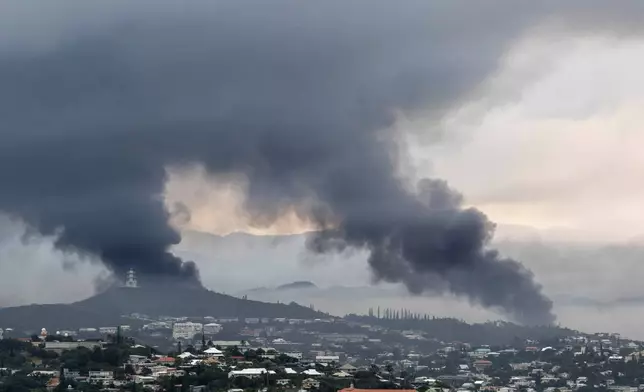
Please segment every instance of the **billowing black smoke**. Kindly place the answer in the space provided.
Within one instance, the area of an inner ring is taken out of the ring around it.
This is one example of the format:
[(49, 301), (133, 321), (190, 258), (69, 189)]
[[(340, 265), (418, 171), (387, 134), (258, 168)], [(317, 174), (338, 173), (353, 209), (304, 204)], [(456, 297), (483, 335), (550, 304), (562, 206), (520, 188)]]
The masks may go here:
[[(168, 249), (181, 239), (169, 224), (163, 198), (167, 167), (200, 163), (211, 173), (243, 173), (249, 181), (247, 209), (262, 222), (269, 221), (291, 206), (328, 229), (310, 240), (311, 250), (322, 251), (347, 247), (367, 249), (371, 254), (369, 262), (377, 279), (406, 284), (412, 292), (448, 292), (503, 311), (523, 322), (551, 323), (551, 305), (529, 271), (516, 261), (504, 259), (486, 247), (494, 226), (478, 210), (461, 208), (461, 197), (440, 180), (422, 180), (417, 190), (408, 190), (395, 176), (395, 137), (389, 131), (396, 111), (436, 116), (473, 91), (496, 66), (510, 39), (531, 23), (536, 13), (512, 2), (494, 8), (471, 2), (387, 1), (254, 2), (233, 1), (204, 3), (132, 2), (132, 12), (110, 13), (94, 27), (67, 30), (43, 48), (22, 50), (19, 40), (0, 51), (0, 210), (21, 219), (42, 234), (56, 236), (59, 249), (97, 256), (117, 274), (133, 266), (141, 275), (178, 277), (198, 282), (198, 269), (172, 255)], [(76, 21), (72, 6), (68, 20)]]

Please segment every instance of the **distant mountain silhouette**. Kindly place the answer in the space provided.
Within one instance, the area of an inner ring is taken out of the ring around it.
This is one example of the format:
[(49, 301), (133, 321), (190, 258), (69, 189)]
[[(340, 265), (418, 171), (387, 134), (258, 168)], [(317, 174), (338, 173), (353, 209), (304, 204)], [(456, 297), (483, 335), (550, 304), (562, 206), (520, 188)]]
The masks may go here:
[(281, 285), (276, 288), (276, 290), (284, 290), (299, 289), (297, 290), (304, 289), (317, 289), (318, 287), (313, 283), (309, 281), (298, 281), (290, 283)]
[(256, 294), (274, 292), (278, 292), (292, 290), (317, 290), (320, 288), (312, 282), (308, 281), (296, 281), (294, 282), (288, 283), (280, 285), (274, 288), (268, 287), (258, 287), (242, 291), (238, 295), (252, 295)]
[(287, 305), (242, 299), (210, 291), (204, 288), (165, 284), (134, 288), (114, 287), (102, 293), (81, 301), (70, 304), (33, 305), (4, 308), (0, 309), (0, 325), (5, 328), (9, 327), (20, 330), (39, 330), (44, 327), (50, 330), (89, 327), (113, 326), (130, 323), (122, 315), (137, 313), (153, 316), (176, 316), (199, 317), (207, 316), (220, 317), (277, 317), (300, 318), (319, 318), (324, 314), (294, 303)]
[(639, 306), (644, 304), (644, 296), (640, 295), (619, 297), (612, 299), (601, 300), (580, 296), (571, 296), (561, 295), (553, 298), (558, 302), (564, 305), (569, 305), (593, 308), (602, 309), (620, 307)]

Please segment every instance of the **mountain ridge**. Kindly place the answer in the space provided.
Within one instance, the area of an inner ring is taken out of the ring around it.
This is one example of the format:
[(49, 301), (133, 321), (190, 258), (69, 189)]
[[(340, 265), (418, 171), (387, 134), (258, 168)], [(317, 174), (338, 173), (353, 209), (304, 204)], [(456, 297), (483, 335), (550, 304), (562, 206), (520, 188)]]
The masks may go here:
[(328, 315), (294, 303), (288, 304), (269, 303), (253, 300), (243, 299), (211, 291), (201, 287), (167, 286), (148, 286), (137, 288), (114, 287), (86, 299), (68, 304), (28, 305), (0, 308), (0, 326), (23, 330), (38, 330), (44, 327), (51, 330), (64, 329), (75, 329), (85, 327), (116, 326), (125, 323), (122, 316), (137, 313), (148, 315), (152, 317), (171, 316), (202, 317), (206, 316), (221, 317), (270, 317), (311, 318), (328, 317)]

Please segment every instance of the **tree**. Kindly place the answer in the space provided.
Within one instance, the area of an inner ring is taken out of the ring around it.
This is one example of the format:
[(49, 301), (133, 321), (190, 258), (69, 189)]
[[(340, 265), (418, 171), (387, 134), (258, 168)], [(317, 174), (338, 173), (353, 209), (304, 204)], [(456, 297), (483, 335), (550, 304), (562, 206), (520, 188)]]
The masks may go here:
[(131, 364), (126, 364), (124, 368), (124, 373), (128, 375), (132, 375), (136, 374), (136, 372), (134, 368)]
[(114, 378), (121, 381), (126, 380), (127, 376), (127, 373), (125, 369), (123, 368), (118, 368), (114, 370)]
[(250, 361), (256, 360), (258, 356), (256, 351), (254, 350), (249, 350), (244, 353), (245, 360)]
[(118, 326), (117, 329), (116, 337), (116, 341), (115, 343), (120, 346), (121, 345), (123, 341), (122, 332), (121, 326)]
[(392, 364), (391, 363), (387, 363), (385, 367), (386, 370), (388, 374), (389, 381), (392, 382), (393, 380), (393, 375), (394, 369)]
[(276, 359), (276, 360), (278, 363), (283, 365), (296, 363), (299, 361), (295, 358), (290, 356), (283, 353), (281, 353)]

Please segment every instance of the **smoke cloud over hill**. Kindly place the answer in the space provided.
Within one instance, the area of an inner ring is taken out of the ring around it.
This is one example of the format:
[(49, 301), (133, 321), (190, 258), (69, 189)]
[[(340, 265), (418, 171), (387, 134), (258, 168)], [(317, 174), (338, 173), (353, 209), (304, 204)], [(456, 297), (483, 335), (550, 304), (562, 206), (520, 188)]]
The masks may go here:
[[(294, 211), (325, 229), (310, 240), (311, 251), (324, 252), (351, 247), (370, 251), (369, 262), (377, 279), (404, 283), (412, 293), (451, 293), (484, 306), (500, 309), (527, 324), (553, 322), (550, 300), (544, 296), (529, 269), (486, 248), (494, 227), (482, 212), (461, 207), (461, 196), (441, 180), (425, 179), (412, 191), (396, 177), (396, 135), (390, 131), (398, 111), (436, 116), (471, 94), (496, 66), (512, 38), (548, 15), (581, 16), (580, 27), (587, 28), (602, 14), (593, 12), (592, 4), (549, 9), (548, 1), (537, 7), (502, 1), (494, 7), (468, 2), (389, 1), (261, 2), (190, 2), (182, 7), (173, 2), (98, 3), (63, 16), (73, 2), (61, 2), (56, 19), (40, 27), (56, 30), (58, 39), (42, 47), (20, 50), (21, 35), (32, 37), (31, 33), (17, 30), (15, 42), (4, 42), (0, 54), (0, 117), (4, 120), (0, 132), (0, 210), (20, 219), (42, 235), (55, 235), (58, 249), (96, 256), (116, 274), (134, 266), (141, 275), (177, 277), (198, 282), (197, 267), (172, 255), (168, 249), (181, 238), (171, 226), (162, 195), (169, 167), (201, 164), (210, 174), (234, 173), (248, 180), (246, 208), (258, 225), (271, 223), (285, 211)], [(632, 14), (612, 6), (605, 19), (611, 23), (616, 15), (630, 21)], [(108, 10), (104, 20), (94, 26), (71, 21), (74, 17), (87, 20)], [(24, 7), (10, 0), (5, 9)]]

